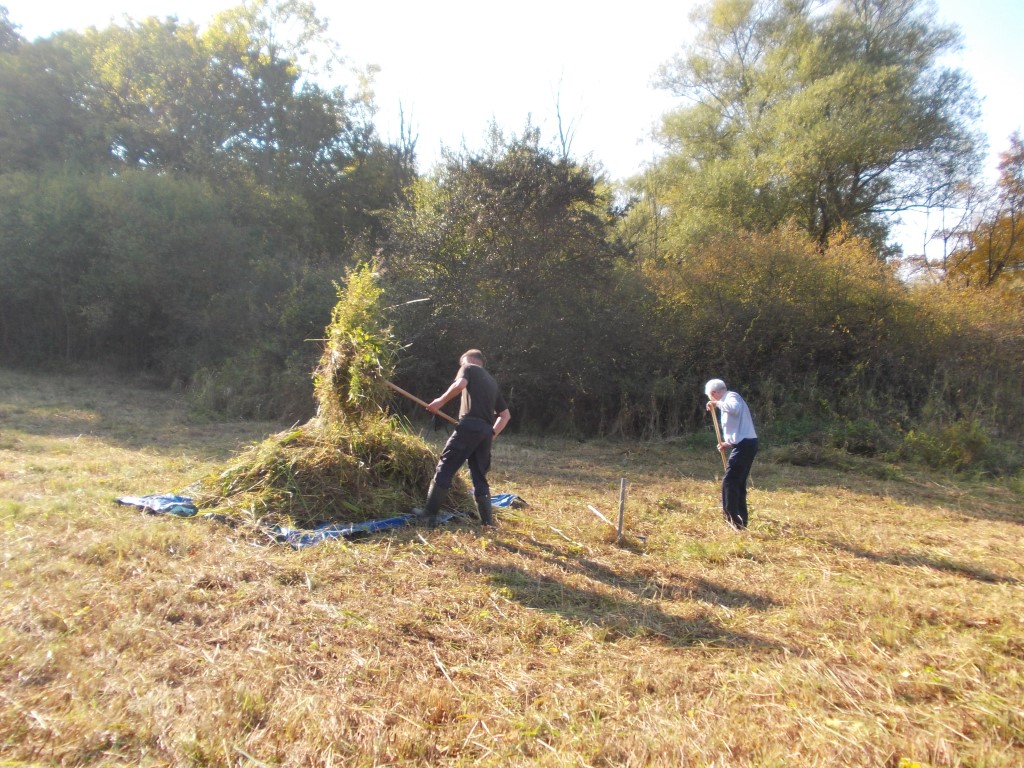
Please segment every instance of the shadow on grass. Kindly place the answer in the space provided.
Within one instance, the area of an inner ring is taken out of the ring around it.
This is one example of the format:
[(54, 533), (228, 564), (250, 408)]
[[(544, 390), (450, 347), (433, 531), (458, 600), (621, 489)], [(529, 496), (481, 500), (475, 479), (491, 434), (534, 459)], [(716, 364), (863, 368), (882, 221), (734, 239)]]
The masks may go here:
[(1018, 579), (997, 574), (975, 565), (958, 563), (950, 559), (938, 558), (923, 553), (901, 552), (879, 553), (857, 547), (850, 544), (831, 539), (824, 539), (822, 542), (853, 555), (873, 562), (902, 567), (924, 567), (990, 584), (1004, 584), (1017, 585), (1021, 583)]
[(667, 612), (653, 601), (623, 599), (592, 589), (573, 586), (556, 577), (531, 573), (521, 567), (485, 561), (467, 562), (474, 572), (483, 573), (494, 586), (503, 589), (507, 597), (526, 607), (554, 614), (579, 625), (597, 627), (606, 633), (605, 640), (612, 641), (621, 638), (651, 638), (674, 647), (745, 648), (772, 652), (787, 649), (784, 644), (751, 634), (734, 631), (719, 625), (702, 612), (689, 617), (677, 616)]
[[(766, 651), (797, 650), (773, 640), (724, 628), (706, 615), (707, 604), (763, 611), (778, 606), (771, 598), (723, 586), (702, 578), (690, 578), (640, 571), (619, 572), (605, 565), (560, 549), (556, 546), (535, 541), (525, 545), (506, 541), (494, 541), (492, 545), (518, 557), (526, 557), (571, 576), (578, 576), (595, 583), (592, 588), (570, 584), (570, 579), (542, 573), (532, 573), (526, 568), (497, 561), (470, 560), (465, 563), (468, 571), (484, 574), (491, 584), (504, 590), (508, 597), (527, 607), (555, 614), (583, 626), (596, 626), (607, 632), (609, 639), (624, 637), (649, 637), (675, 647), (752, 648)], [(677, 605), (684, 610), (698, 608), (692, 616), (679, 616), (665, 610), (667, 602)], [(629, 593), (626, 597), (614, 594), (615, 590)]]
[(553, 485), (588, 489), (604, 487), (617, 495), (620, 478), (625, 478), (631, 486), (666, 482), (714, 479), (721, 470), (720, 459), (714, 450), (695, 449), (679, 442), (631, 440), (627, 438), (599, 438), (576, 440), (557, 436), (538, 438), (516, 435), (514, 442), (496, 449), (496, 463), (505, 468), (521, 471), (536, 479)]
[(643, 599), (692, 600), (732, 608), (744, 607), (762, 611), (777, 607), (778, 603), (769, 597), (723, 586), (701, 578), (684, 578), (646, 573), (642, 570), (632, 570), (625, 576), (606, 566), (584, 557), (569, 555), (552, 545), (535, 541), (527, 545), (504, 542), (495, 542), (496, 546), (517, 555), (528, 554), (560, 569), (574, 572), (612, 587), (626, 590)]

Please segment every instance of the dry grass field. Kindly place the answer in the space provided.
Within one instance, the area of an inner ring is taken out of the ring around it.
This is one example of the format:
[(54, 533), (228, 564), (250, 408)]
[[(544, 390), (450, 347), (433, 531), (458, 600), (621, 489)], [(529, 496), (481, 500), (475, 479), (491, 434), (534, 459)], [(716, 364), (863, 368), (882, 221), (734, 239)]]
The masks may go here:
[[(500, 528), (485, 532), (471, 525), (410, 529), (298, 551), (209, 520), (154, 517), (114, 504), (116, 496), (182, 490), (277, 424), (191, 424), (176, 396), (96, 377), (47, 377), (0, 370), (0, 766), (893, 766), (1024, 766), (1024, 489), (1019, 482), (981, 483), (846, 457), (809, 468), (786, 463), (784, 450), (767, 447), (754, 465), (750, 531), (727, 529), (718, 512), (719, 459), (708, 439), (673, 443), (576, 442), (509, 435), (496, 443), (492, 490), (520, 495), (530, 506), (498, 513)], [(628, 481), (625, 542), (586, 508), (617, 515), (620, 477)]]

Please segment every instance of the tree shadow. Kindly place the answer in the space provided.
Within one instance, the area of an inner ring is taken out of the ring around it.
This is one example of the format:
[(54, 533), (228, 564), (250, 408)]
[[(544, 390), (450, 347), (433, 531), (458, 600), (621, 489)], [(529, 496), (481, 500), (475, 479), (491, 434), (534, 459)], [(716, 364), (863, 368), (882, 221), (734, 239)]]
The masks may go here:
[(494, 545), (520, 557), (525, 554), (562, 570), (571, 571), (614, 588), (627, 590), (639, 598), (675, 601), (690, 600), (732, 608), (745, 607), (760, 611), (779, 607), (779, 603), (769, 597), (724, 586), (702, 578), (681, 577), (675, 574), (666, 575), (643, 569), (634, 569), (624, 575), (605, 565), (579, 555), (568, 555), (553, 545), (537, 541), (513, 544), (499, 540)]
[[(709, 604), (733, 608), (746, 607), (764, 611), (778, 605), (772, 598), (726, 587), (701, 578), (692, 579), (636, 570), (624, 575), (607, 566), (540, 542), (523, 545), (495, 540), (492, 545), (518, 557), (527, 557), (541, 564), (559, 569), (569, 577), (577, 575), (593, 583), (593, 587), (571, 585), (571, 579), (544, 573), (533, 573), (521, 566), (491, 560), (465, 559), (466, 572), (483, 573), (494, 586), (502, 589), (508, 598), (530, 608), (557, 615), (581, 626), (595, 626), (607, 633), (606, 638), (648, 637), (674, 647), (745, 648), (771, 652), (785, 650), (794, 654), (797, 650), (780, 642), (752, 634), (731, 630), (714, 621), (703, 608), (688, 616), (677, 615), (666, 610), (666, 604)], [(614, 591), (625, 591), (631, 597), (623, 597)]]
[(595, 626), (605, 631), (607, 640), (634, 637), (648, 637), (674, 647), (746, 648), (772, 652), (785, 650), (786, 645), (752, 634), (733, 631), (719, 625), (702, 612), (690, 617), (677, 616), (667, 612), (652, 601), (621, 599), (594, 589), (576, 587), (552, 576), (533, 574), (520, 567), (484, 561), (468, 561), (466, 565), (477, 573), (484, 573), (493, 585), (503, 589), (507, 597), (526, 607), (554, 614), (581, 626)]
[(833, 539), (825, 538), (822, 542), (840, 550), (869, 561), (895, 566), (914, 567), (923, 567), (972, 579), (983, 583), (1017, 585), (1021, 583), (1019, 579), (998, 574), (976, 565), (959, 563), (950, 559), (938, 558), (919, 552), (905, 552), (895, 551), (887, 553), (874, 552)]

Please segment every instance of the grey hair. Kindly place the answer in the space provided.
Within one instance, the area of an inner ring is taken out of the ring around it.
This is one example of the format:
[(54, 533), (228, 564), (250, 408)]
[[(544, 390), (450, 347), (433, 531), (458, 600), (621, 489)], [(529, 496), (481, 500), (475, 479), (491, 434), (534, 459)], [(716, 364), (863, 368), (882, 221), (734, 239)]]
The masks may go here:
[(710, 379), (705, 385), (705, 395), (710, 398), (710, 397), (713, 392), (718, 392), (728, 390), (725, 382), (720, 379)]

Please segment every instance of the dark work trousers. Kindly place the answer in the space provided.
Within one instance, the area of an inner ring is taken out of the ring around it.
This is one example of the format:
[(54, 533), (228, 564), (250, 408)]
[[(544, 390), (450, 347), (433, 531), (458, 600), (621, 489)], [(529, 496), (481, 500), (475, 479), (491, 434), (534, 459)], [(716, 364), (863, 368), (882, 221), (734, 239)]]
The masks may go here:
[(464, 418), (459, 422), (443, 448), (434, 476), (434, 484), (445, 489), (450, 489), (454, 477), (464, 462), (468, 462), (475, 497), (491, 497), (487, 477), (491, 461), (491, 448), (493, 436), (492, 425), (480, 419), (474, 418)]
[(727, 521), (737, 528), (746, 528), (748, 523), (747, 490), (747, 482), (754, 459), (758, 451), (758, 438), (749, 438), (741, 441), (733, 446), (728, 458), (727, 466), (722, 483), (722, 499), (723, 511)]

